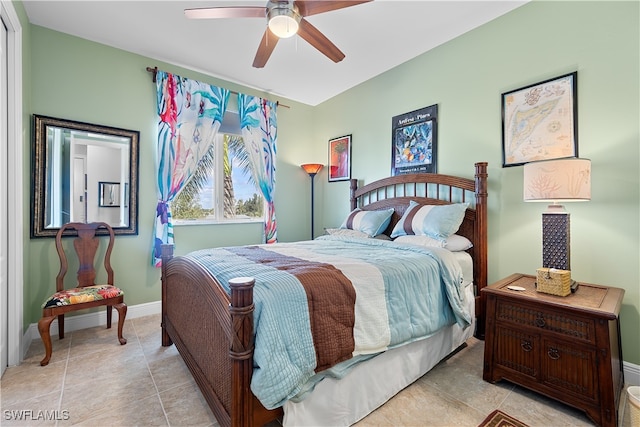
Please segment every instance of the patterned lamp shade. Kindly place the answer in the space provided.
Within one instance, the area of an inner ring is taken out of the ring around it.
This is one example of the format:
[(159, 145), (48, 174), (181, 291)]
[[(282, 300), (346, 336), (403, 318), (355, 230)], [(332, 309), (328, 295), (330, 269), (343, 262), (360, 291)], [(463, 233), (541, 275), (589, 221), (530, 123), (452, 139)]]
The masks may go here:
[(550, 202), (548, 210), (542, 214), (542, 235), (543, 267), (570, 270), (570, 216), (558, 202), (579, 201), (588, 201), (591, 197), (591, 164), (589, 159), (569, 158), (529, 163), (524, 165), (524, 201), (531, 201)]
[(587, 201), (591, 199), (591, 163), (589, 159), (569, 158), (563, 159), (526, 163), (524, 167), (524, 201), (537, 201), (557, 203), (567, 201)]

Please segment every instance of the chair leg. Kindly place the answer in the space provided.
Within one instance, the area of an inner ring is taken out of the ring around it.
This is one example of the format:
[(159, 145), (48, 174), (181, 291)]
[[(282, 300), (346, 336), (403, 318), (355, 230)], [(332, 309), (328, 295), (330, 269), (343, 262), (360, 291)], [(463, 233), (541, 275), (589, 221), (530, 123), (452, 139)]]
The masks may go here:
[(115, 304), (115, 307), (118, 312), (118, 338), (121, 345), (127, 344), (127, 340), (123, 336), (123, 328), (126, 315), (127, 311), (127, 307), (125, 303)]
[(52, 322), (56, 316), (50, 316), (41, 318), (38, 323), (38, 329), (45, 348), (45, 356), (40, 363), (41, 366), (45, 366), (49, 363), (52, 353), (52, 344), (50, 334), (50, 326)]
[(57, 316), (58, 318), (58, 329), (59, 339), (63, 339), (64, 337), (64, 314), (62, 314)]
[(112, 307), (114, 306), (108, 305), (107, 304), (106, 309), (107, 325), (107, 329), (110, 329), (112, 324)]

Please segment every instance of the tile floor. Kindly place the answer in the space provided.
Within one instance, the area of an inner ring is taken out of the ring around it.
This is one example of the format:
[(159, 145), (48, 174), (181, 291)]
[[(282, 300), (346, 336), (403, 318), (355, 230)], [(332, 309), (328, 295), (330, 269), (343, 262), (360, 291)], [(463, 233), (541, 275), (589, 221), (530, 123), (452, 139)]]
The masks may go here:
[[(216, 421), (174, 346), (165, 348), (160, 345), (160, 315), (129, 319), (125, 324), (124, 336), (129, 340), (125, 346), (118, 345), (115, 329), (95, 328), (67, 333), (64, 340), (57, 340), (57, 333), (52, 338), (54, 349), (50, 364), (45, 367), (38, 366), (44, 352), (41, 340), (34, 340), (21, 366), (8, 368), (0, 381), (0, 425), (66, 426), (70, 425), (103, 426), (217, 426)], [(380, 426), (476, 426), (494, 409), (498, 408), (532, 426), (594, 426), (583, 413), (503, 381), (493, 385), (482, 381), (483, 342), (471, 338), (467, 347), (405, 389), (380, 408), (358, 423), (357, 427)], [(629, 410), (625, 394), (621, 400), (621, 426), (630, 427)], [(19, 413), (28, 419), (16, 420)], [(45, 415), (55, 419), (45, 421)]]

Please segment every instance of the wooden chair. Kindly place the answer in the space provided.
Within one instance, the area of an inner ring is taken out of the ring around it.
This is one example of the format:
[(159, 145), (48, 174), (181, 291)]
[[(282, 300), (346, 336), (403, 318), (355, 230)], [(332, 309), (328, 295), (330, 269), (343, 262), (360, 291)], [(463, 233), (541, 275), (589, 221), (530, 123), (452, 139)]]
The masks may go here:
[[(114, 286), (114, 273), (110, 263), (110, 257), (115, 241), (113, 229), (107, 224), (101, 221), (93, 223), (69, 223), (60, 228), (56, 236), (55, 244), (60, 260), (60, 270), (56, 278), (56, 293), (49, 297), (43, 305), (43, 315), (38, 324), (39, 332), (45, 347), (46, 355), (40, 363), (42, 367), (49, 363), (52, 352), (52, 346), (50, 334), (50, 325), (57, 316), (59, 338), (64, 339), (64, 314), (73, 311), (86, 309), (98, 306), (106, 306), (107, 320), (107, 328), (111, 328), (113, 306), (118, 312), (118, 340), (122, 346), (127, 342), (122, 333), (127, 310), (122, 290)], [(68, 266), (67, 258), (62, 243), (63, 232), (70, 229), (74, 229), (78, 232), (73, 244), (79, 260), (79, 268), (77, 274), (77, 287), (64, 290), (64, 279)], [(96, 234), (96, 229), (103, 227), (109, 232), (109, 239), (104, 258), (104, 266), (107, 273), (107, 284), (99, 285), (95, 283), (96, 273), (94, 262), (100, 241)]]

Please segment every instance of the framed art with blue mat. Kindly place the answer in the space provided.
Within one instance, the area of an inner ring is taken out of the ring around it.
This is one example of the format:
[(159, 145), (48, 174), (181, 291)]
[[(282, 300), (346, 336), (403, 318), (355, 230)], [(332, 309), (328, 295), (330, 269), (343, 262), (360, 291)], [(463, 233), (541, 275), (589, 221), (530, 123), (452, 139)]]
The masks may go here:
[(392, 157), (391, 176), (413, 173), (436, 173), (437, 145), (437, 104), (396, 116), (392, 120)]

